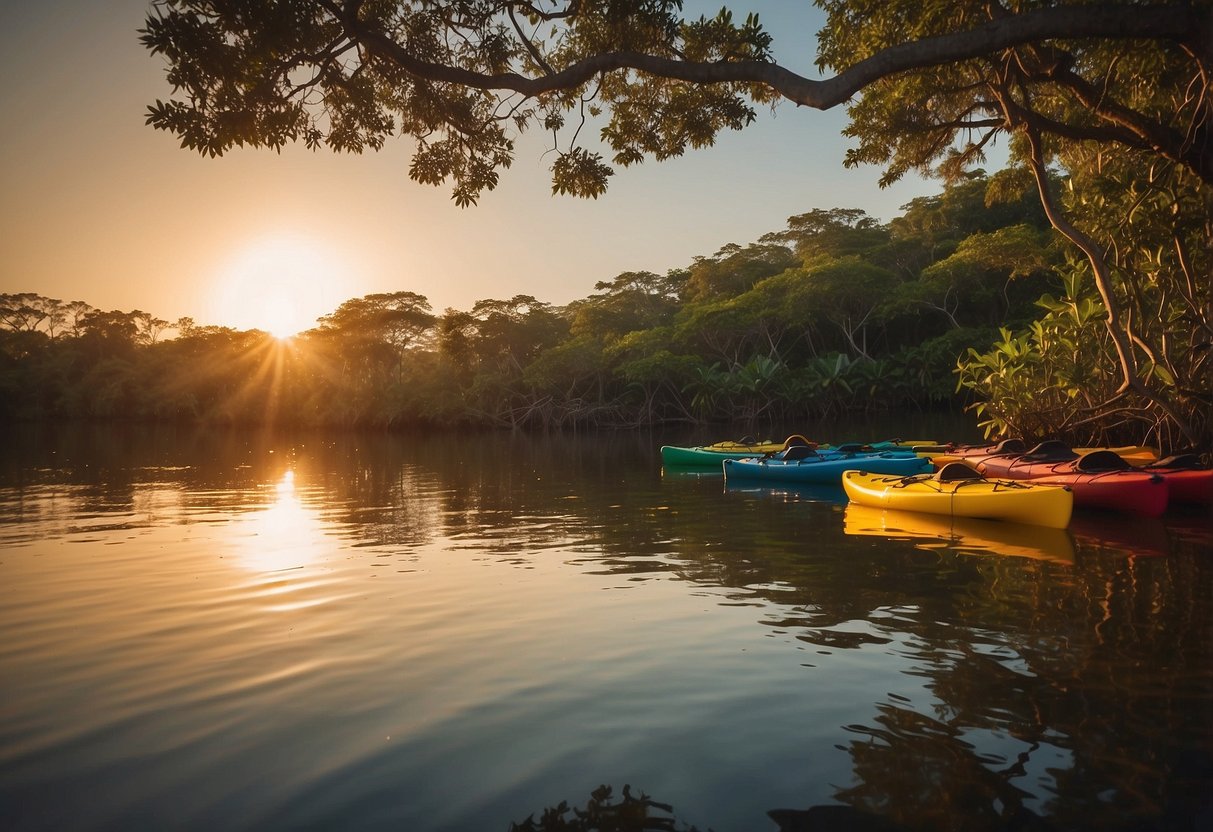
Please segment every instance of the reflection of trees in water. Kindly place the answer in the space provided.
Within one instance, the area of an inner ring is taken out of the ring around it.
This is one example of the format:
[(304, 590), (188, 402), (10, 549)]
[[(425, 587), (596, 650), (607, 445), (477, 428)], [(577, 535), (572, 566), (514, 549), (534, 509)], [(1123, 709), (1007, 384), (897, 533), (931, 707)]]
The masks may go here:
[[(537, 817), (534, 813), (521, 822), (512, 822), (508, 828), (509, 832), (698, 832), (697, 827), (688, 825), (677, 818), (671, 805), (659, 802), (642, 792), (637, 796), (626, 783), (617, 799), (610, 785), (602, 785), (595, 789), (583, 807), (571, 804), (566, 800), (554, 806), (544, 808)], [(845, 805), (821, 805), (803, 809), (773, 809), (766, 813), (769, 819), (777, 825), (779, 832), (901, 832), (904, 828), (881, 816)]]
[[(637, 797), (626, 784), (620, 796), (615, 799), (612, 787), (604, 785), (595, 789), (584, 806), (570, 804), (567, 800), (544, 809), (520, 822), (511, 822), (508, 832), (698, 832), (697, 827), (688, 825), (677, 818), (671, 805), (659, 802), (642, 792)], [(905, 825), (885, 815), (844, 804), (814, 805), (806, 809), (776, 808), (765, 813), (780, 832), (909, 832), (913, 830), (946, 829), (1001, 830), (1019, 832), (1057, 829), (1027, 810), (1020, 808), (1006, 817), (987, 822), (992, 810), (989, 806), (966, 807), (977, 811), (958, 820), (937, 814), (938, 826), (927, 822)], [(763, 828), (772, 828), (764, 822)]]
[[(861, 594), (872, 615), (858, 614), (852, 600), (840, 608), (829, 585), (797, 603), (801, 615), (784, 615), (770, 623), (786, 630), (803, 625), (805, 638), (836, 649), (840, 640), (821, 636), (847, 621), (866, 620), (878, 635), (884, 632), (913, 663), (910, 673), (923, 677), (936, 701), (916, 709), (879, 703), (872, 725), (847, 726), (864, 738), (849, 744), (858, 785), (838, 791), (838, 799), (918, 828), (1008, 828), (1030, 817), (1023, 805), (1025, 795), (1043, 796), (1039, 809), (1062, 828), (1120, 828), (1128, 816), (1151, 828), (1167, 819), (1213, 812), (1206, 796), (1213, 779), (1213, 713), (1209, 708), (1211, 654), (1208, 624), (1213, 598), (1208, 571), (1194, 558), (1120, 559), (1085, 562), (1079, 570), (1060, 570), (1029, 562), (975, 560), (967, 565), (970, 577), (945, 594), (907, 587), (884, 597), (878, 581), (868, 583)], [(882, 623), (881, 611), (899, 605), (892, 625)], [(1013, 754), (991, 753), (990, 749), (1013, 748)]]
[[(849, 744), (857, 785), (837, 791), (836, 798), (860, 809), (886, 817), (905, 829), (956, 830), (1102, 829), (1107, 830), (1207, 830), (1213, 811), (1209, 796), (1210, 761), (1190, 752), (1161, 756), (1137, 735), (1121, 749), (1107, 749), (1102, 727), (1083, 722), (1071, 725), (1062, 718), (1041, 716), (1041, 723), (1008, 729), (998, 746), (1008, 746), (1007, 738), (1018, 740), (1016, 753), (1008, 757), (982, 750), (973, 740), (974, 732), (994, 729), (951, 714), (939, 719), (910, 709), (880, 704), (873, 726), (851, 726), (862, 737)], [(1063, 699), (1046, 681), (1037, 686), (1045, 694), (1028, 705), (1048, 705), (1051, 700)], [(1018, 788), (1035, 769), (1039, 780), (1053, 779), (1052, 784), (1028, 782), (1029, 789)], [(1033, 795), (1052, 795), (1041, 801), (1039, 815), (1030, 805)], [(1064, 736), (1067, 727), (1084, 733), (1080, 736)], [(1019, 696), (1033, 697), (1019, 685)]]
[(698, 832), (695, 828), (679, 823), (672, 815), (673, 809), (670, 805), (657, 802), (644, 793), (633, 794), (630, 786), (625, 784), (618, 798), (614, 796), (612, 786), (602, 785), (594, 790), (584, 807), (572, 805), (565, 801), (541, 811), (538, 818), (533, 814), (521, 822), (511, 822), (508, 832), (673, 832), (678, 829), (687, 832)]
[(1032, 794), (1015, 786), (1015, 781), (1023, 777), (1023, 768), (1033, 749), (1025, 750), (1012, 760), (977, 750), (966, 738), (966, 729), (952, 722), (937, 719), (907, 708), (879, 704), (873, 726), (852, 726), (848, 728), (863, 737), (849, 744), (857, 785), (837, 791), (836, 798), (907, 827), (943, 830), (992, 830), (1008, 828), (1032, 828), (1025, 822), (1037, 815), (1024, 805)]

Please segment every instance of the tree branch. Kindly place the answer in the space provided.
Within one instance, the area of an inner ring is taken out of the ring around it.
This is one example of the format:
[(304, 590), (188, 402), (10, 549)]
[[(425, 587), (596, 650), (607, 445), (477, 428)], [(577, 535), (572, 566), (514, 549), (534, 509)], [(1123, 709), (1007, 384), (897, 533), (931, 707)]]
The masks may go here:
[(1195, 146), (1180, 132), (1169, 128), (1129, 108), (1107, 99), (1106, 95), (1069, 68), (1061, 68), (1049, 74), (1049, 78), (1074, 94), (1076, 98), (1092, 112), (1107, 122), (1132, 133), (1137, 138), (1140, 146), (1147, 146), (1163, 157), (1182, 164), (1195, 170), (1207, 181), (1213, 179), (1213, 158), (1203, 147)]
[[(358, 17), (356, 4), (348, 4), (336, 15), (349, 34), (419, 78), (485, 90), (508, 90), (531, 96), (575, 88), (601, 73), (628, 68), (667, 79), (701, 83), (759, 83), (796, 104), (826, 110), (844, 102), (871, 83), (892, 74), (974, 58), (1014, 46), (1043, 40), (1095, 38), (1118, 39), (1161, 39), (1191, 45), (1208, 25), (1212, 10), (1187, 5), (1149, 6), (1074, 6), (1046, 8), (992, 21), (966, 31), (891, 46), (845, 69), (835, 77), (821, 81), (808, 79), (774, 63), (747, 61), (705, 63), (684, 61), (628, 51), (607, 52), (587, 57), (556, 73), (534, 78), (512, 73), (490, 75), (418, 58), (405, 47)], [(332, 0), (319, 0), (331, 12), (339, 12)]]

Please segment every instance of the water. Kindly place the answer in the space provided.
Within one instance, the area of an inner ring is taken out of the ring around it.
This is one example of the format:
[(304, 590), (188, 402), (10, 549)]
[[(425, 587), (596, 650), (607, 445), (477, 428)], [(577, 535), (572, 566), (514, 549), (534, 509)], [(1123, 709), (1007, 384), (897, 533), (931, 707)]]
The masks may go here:
[(1079, 514), (1071, 531), (1054, 533), (991, 524), (952, 531), (927, 524), (883, 532), (833, 490), (727, 489), (717, 474), (661, 472), (656, 433), (557, 438), (274, 435), (246, 432), (48, 428), (10, 431), (0, 468), (0, 829), (328, 829), (503, 830), (562, 802), (584, 807), (603, 783), (617, 804), (625, 783), (669, 807), (652, 813), (715, 832), (809, 828), (809, 807), (849, 806), (823, 828), (849, 828), (870, 814), (919, 829), (1211, 828), (1213, 812), (1213, 525), (1203, 512), (1172, 514), (1160, 521)]

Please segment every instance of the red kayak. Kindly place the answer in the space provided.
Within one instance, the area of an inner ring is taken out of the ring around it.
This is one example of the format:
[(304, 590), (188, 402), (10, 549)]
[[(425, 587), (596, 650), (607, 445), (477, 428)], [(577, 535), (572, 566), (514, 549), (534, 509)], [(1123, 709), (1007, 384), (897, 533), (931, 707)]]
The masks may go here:
[(1080, 456), (1061, 443), (1045, 442), (1023, 454), (1003, 454), (972, 458), (967, 461), (985, 476), (1029, 480), (1045, 484), (1069, 486), (1073, 490), (1075, 506), (1109, 509), (1156, 517), (1165, 511), (1169, 500), (1168, 475), (1163, 472), (1145, 472), (1134, 468), (1121, 457), (1110, 451), (1094, 451)]
[(1008, 438), (992, 444), (950, 444), (931, 446), (915, 446), (915, 451), (950, 457), (954, 457), (962, 459), (998, 454), (1022, 454), (1028, 452), (1028, 447), (1022, 439), (1014, 438)]
[(1136, 470), (1160, 474), (1167, 481), (1170, 500), (1174, 502), (1198, 504), (1213, 504), (1213, 467), (1202, 464), (1196, 454), (1180, 454), (1160, 460)]

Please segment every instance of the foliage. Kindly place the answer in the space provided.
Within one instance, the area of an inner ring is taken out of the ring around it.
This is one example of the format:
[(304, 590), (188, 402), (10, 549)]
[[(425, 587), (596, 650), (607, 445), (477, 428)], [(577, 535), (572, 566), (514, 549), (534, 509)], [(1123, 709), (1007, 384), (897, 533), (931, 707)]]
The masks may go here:
[[(346, 152), (380, 149), (394, 133), (412, 136), (416, 144), (409, 175), (419, 182), (436, 185), (453, 181), (453, 199), (466, 207), (497, 185), (499, 170), (513, 163), (515, 135), (529, 127), (558, 133), (570, 115), (581, 121), (587, 104), (612, 111), (600, 133), (618, 165), (633, 164), (649, 153), (662, 160), (711, 143), (721, 129), (739, 129), (755, 117), (744, 95), (763, 101), (770, 94), (745, 83), (688, 84), (622, 70), (604, 74), (582, 63), (588, 55), (625, 50), (665, 59), (684, 58), (700, 63), (766, 59), (770, 40), (753, 15), (738, 25), (726, 11), (713, 19), (685, 22), (677, 17), (681, 2), (583, 2), (547, 11), (529, 3), (298, 2), (214, 3), (203, 0), (164, 0), (155, 5), (140, 34), (145, 47), (168, 60), (167, 77), (177, 97), (148, 107), (148, 123), (176, 134), (183, 146), (214, 157), (244, 144), (279, 148), (291, 141)], [(599, 152), (570, 143), (558, 149), (552, 168), (553, 192), (598, 197), (613, 171)], [(526, 78), (555, 75), (565, 80), (527, 84)]]
[[(1036, 324), (1002, 340), (996, 369), (976, 358), (963, 383), (989, 400), (990, 429), (1149, 433), (1164, 445), (1213, 443), (1208, 413), (1213, 405), (1208, 358), (1211, 329), (1207, 254), (1213, 246), (1213, 104), (1207, 91), (1211, 53), (1180, 38), (1153, 38), (1143, 28), (1136, 43), (1097, 37), (1015, 44), (881, 78), (848, 107), (852, 122), (845, 132), (858, 142), (847, 154), (847, 164), (880, 164), (888, 183), (913, 170), (959, 183), (999, 136), (1009, 136), (1013, 164), (986, 191), (987, 201), (1021, 193), (1030, 182), (1063, 249), (1036, 237), (1033, 223), (972, 236), (925, 271), (912, 296), (960, 323), (992, 324), (1006, 317), (989, 279), (1001, 271), (1012, 283), (1057, 263), (1058, 255), (1082, 259), (1066, 267), (1105, 308), (1100, 336), (1092, 326), (1065, 330), (1077, 349), (1101, 363), (1111, 379), (1073, 376), (1065, 395), (1081, 412), (1062, 417), (1056, 406), (1033, 398), (1034, 389), (1049, 390), (1062, 378)], [(872, 59), (909, 29), (913, 38), (940, 37), (1007, 10), (982, 2), (866, 5), (843, 0), (825, 0), (830, 25), (822, 32), (820, 66), (841, 69)], [(1156, 13), (1167, 6), (1104, 6), (1102, 14)], [(961, 298), (986, 306), (986, 317), (962, 319)], [(1208, 17), (1213, 5), (1199, 2), (1185, 8)], [(1058, 4), (1056, 14), (1075, 12), (1080, 5)], [(1014, 397), (1007, 378), (1023, 376)], [(1037, 323), (1048, 331), (1059, 322), (1046, 317)], [(983, 280), (976, 262), (990, 273)]]
[[(1082, 4), (1019, 8), (978, 1), (868, 4), (849, 0), (820, 0), (831, 20), (820, 36), (819, 68), (840, 68), (837, 77), (815, 80), (773, 63), (772, 38), (753, 13), (739, 21), (725, 8), (712, 18), (682, 19), (682, 0), (586, 0), (538, 5), (525, 0), (494, 3), (331, 0), (221, 4), (207, 0), (158, 0), (140, 32), (144, 47), (167, 61), (166, 75), (175, 96), (148, 107), (147, 123), (175, 134), (183, 146), (213, 156), (244, 145), (280, 148), (290, 141), (347, 152), (379, 150), (394, 133), (411, 136), (415, 146), (409, 176), (428, 185), (453, 181), (453, 199), (470, 206), (513, 163), (515, 138), (528, 128), (551, 132), (556, 140), (552, 177), (553, 192), (598, 197), (614, 171), (602, 152), (578, 143), (583, 125), (593, 119), (611, 163), (627, 167), (649, 156), (662, 161), (713, 144), (719, 131), (740, 129), (755, 120), (754, 106), (784, 99), (825, 110), (891, 78), (926, 107), (890, 106), (890, 98), (865, 95), (851, 106), (903, 143), (901, 148), (860, 147), (850, 161), (891, 161), (886, 180), (942, 157), (951, 145), (940, 141), (938, 126), (983, 130), (990, 125), (981, 86), (972, 84), (972, 68), (983, 62), (996, 66), (1009, 49), (1022, 48), (1038, 78), (1051, 72), (1047, 54), (1056, 40), (1067, 37), (1148, 38), (1198, 51), (1207, 16), (1187, 6), (1098, 7)], [(1188, 164), (1194, 158), (1166, 135), (1158, 147)], [(1056, 121), (1058, 131), (1093, 128), (1082, 118)], [(964, 158), (980, 155), (986, 136)], [(1146, 123), (1130, 139), (1150, 131)]]

